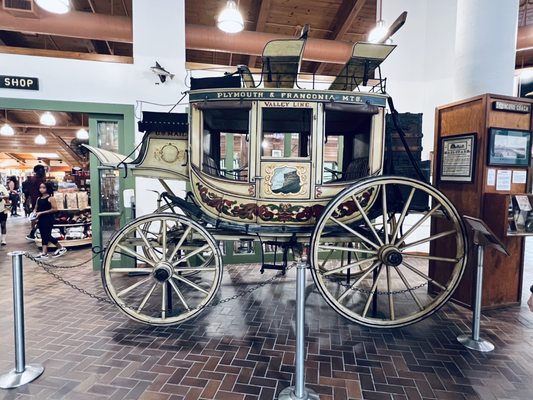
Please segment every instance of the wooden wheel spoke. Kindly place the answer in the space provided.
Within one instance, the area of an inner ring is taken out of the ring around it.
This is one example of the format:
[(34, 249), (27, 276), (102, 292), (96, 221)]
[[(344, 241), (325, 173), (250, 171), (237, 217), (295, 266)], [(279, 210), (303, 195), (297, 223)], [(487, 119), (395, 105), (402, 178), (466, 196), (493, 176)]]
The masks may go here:
[(155, 282), (143, 298), (141, 303), (137, 309), (137, 313), (140, 313), (153, 293), (157, 286), (157, 282), (156, 284)]
[(359, 233), (342, 222), (338, 220), (331, 216), (331, 220), (346, 230), (354, 235), (361, 240), (378, 250), (379, 250), (380, 246), (379, 246)]
[(184, 232), (182, 236), (174, 248), (168, 260), (171, 261), (174, 259), (178, 251), (183, 244), (189, 234), (192, 229), (191, 225), (190, 227), (189, 225), (186, 230)]
[(183, 295), (173, 280), (171, 279), (169, 282), (172, 288), (177, 295), (180, 301), (186, 309), (188, 311), (190, 311), (190, 308), (187, 303)]
[(145, 278), (126, 288), (117, 293), (117, 297), (121, 297), (122, 295), (126, 294), (140, 286), (147, 282), (151, 279), (151, 276)]
[(404, 250), (408, 248), (412, 247), (432, 241), (437, 239), (457, 233), (456, 230), (451, 230), (449, 231), (444, 232), (434, 235), (433, 235), (427, 238), (419, 240), (415, 242), (407, 244), (399, 248), (400, 251)]
[(387, 222), (388, 215), (387, 200), (386, 189), (386, 185), (382, 185), (382, 211), (383, 225), (385, 245), (389, 243), (388, 230), (388, 220)]
[(166, 319), (167, 309), (167, 282), (164, 282), (161, 286), (162, 295), (161, 298), (161, 316), (162, 320), (165, 320)]
[(365, 263), (365, 262), (369, 262), (376, 261), (378, 257), (371, 257), (373, 258), (365, 259), (356, 262), (340, 266), (340, 267), (329, 270), (323, 274), (325, 275), (323, 276), (327, 276), (335, 274), (347, 269), (358, 266)]
[(364, 318), (368, 312), (372, 298), (376, 295), (376, 291), (378, 284), (383, 265), (381, 263), (381, 265), (378, 271), (373, 284), (366, 302), (363, 310), (362, 317)]
[(456, 263), (460, 260), (459, 259), (453, 258), (442, 257), (426, 255), (422, 255), (406, 253), (402, 253), (403, 257), (411, 258), (428, 260), (446, 262), (452, 263)]
[(403, 242), (410, 235), (417, 229), (429, 218), (438, 210), (443, 206), (439, 204), (434, 207), (428, 212), (404, 234), (401, 238), (397, 240), (396, 245)]
[(369, 219), (366, 213), (361, 206), (359, 202), (356, 198), (354, 194), (352, 197), (355, 203), (358, 210), (362, 216), (365, 222), (370, 229), (374, 236), (377, 240), (380, 246), (383, 246), (383, 242), (376, 231), (374, 226)]
[(391, 276), (390, 269), (393, 268), (389, 266), (385, 266), (386, 270), (387, 287), (389, 304), (389, 308), (390, 318), (391, 320), (395, 320), (395, 315), (394, 302), (393, 295), (391, 289)]
[(348, 252), (361, 253), (374, 255), (378, 253), (375, 251), (364, 249), (360, 249), (356, 248), (339, 246), (325, 245), (318, 245), (319, 249), (323, 249), (344, 251)]
[(150, 273), (154, 270), (151, 268), (122, 268), (118, 267), (116, 268), (110, 269), (109, 273), (135, 273), (139, 272), (144, 273)]
[(377, 261), (375, 261), (373, 265), (355, 281), (350, 287), (337, 298), (337, 301), (340, 302), (353, 290), (358, 286), (360, 282), (361, 282), (373, 271), (379, 266), (381, 265), (381, 262)]
[(394, 243), (398, 234), (399, 230), (402, 225), (406, 215), (408, 211), (416, 189), (417, 188), (412, 188), (408, 197), (404, 205), (404, 207), (400, 215), (400, 217), (392, 235), (391, 240)]
[(154, 261), (155, 262), (157, 262), (161, 260), (155, 253), (154, 249), (152, 244), (150, 244), (146, 236), (142, 230), (143, 229), (137, 228), (137, 232), (141, 238), (145, 245), (148, 252)]
[(155, 261), (149, 259), (126, 247), (121, 245), (122, 244), (117, 244), (117, 248), (119, 249), (123, 252), (135, 258), (136, 258), (153, 267), (155, 267)]
[(435, 281), (431, 278), (408, 263), (404, 261), (401, 263), (407, 268), (410, 270), (436, 286), (445, 291), (447, 288), (439, 283)]
[(326, 263), (329, 259), (333, 253), (334, 251), (334, 249), (331, 249), (328, 254), (327, 254), (325, 258), (320, 265), (319, 269), (323, 269)]
[(176, 267), (174, 268), (174, 272), (178, 273), (179, 272), (194, 272), (201, 271), (199, 272), (206, 271), (215, 271), (218, 269), (215, 267), (192, 267), (186, 266), (188, 267)]
[(193, 282), (186, 278), (175, 274), (173, 274), (173, 278), (180, 281), (207, 295), (209, 292)]
[(185, 261), (191, 257), (195, 256), (197, 254), (209, 249), (209, 244), (207, 244), (187, 254), (179, 259), (175, 262), (173, 263), (174, 267), (178, 265), (182, 262)]
[(165, 219), (163, 219), (162, 222), (162, 259), (166, 259), (167, 247), (167, 223)]
[(410, 288), (409, 284), (407, 280), (401, 270), (398, 267), (394, 269), (397, 271), (397, 272), (400, 278), (404, 284), (407, 290), (421, 311), (424, 309), (424, 308), (421, 303), (416, 294), (413, 290), (409, 290)]

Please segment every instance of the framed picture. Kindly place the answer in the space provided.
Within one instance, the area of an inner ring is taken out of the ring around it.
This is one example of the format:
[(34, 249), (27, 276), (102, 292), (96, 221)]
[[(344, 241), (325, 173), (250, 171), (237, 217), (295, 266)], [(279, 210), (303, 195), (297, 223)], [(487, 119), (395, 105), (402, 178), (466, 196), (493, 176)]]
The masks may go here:
[(440, 138), (439, 149), (439, 181), (462, 182), (470, 183), (474, 181), (475, 172), (475, 164), (474, 159), (476, 154), (477, 136), (476, 132), (467, 134)]
[(499, 166), (521, 166), (525, 167), (529, 166), (531, 157), (531, 132), (529, 131), (501, 128), (489, 128), (489, 134), (488, 147), (487, 164)]

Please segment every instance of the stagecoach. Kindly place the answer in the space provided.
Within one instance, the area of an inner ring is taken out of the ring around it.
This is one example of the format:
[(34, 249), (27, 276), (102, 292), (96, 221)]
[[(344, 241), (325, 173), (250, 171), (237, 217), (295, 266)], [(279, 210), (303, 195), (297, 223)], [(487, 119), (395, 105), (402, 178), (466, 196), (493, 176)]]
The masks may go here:
[[(239, 66), (237, 73), (214, 78), (192, 79), (187, 114), (145, 113), (139, 129), (146, 131), (138, 157), (134, 160), (98, 148), (88, 147), (103, 165), (124, 168), (136, 176), (157, 178), (166, 190), (160, 196), (156, 212), (133, 219), (113, 236), (106, 249), (102, 264), (102, 279), (106, 292), (119, 309), (134, 320), (151, 325), (173, 325), (196, 317), (216, 298), (224, 269), (220, 245), (222, 241), (260, 242), (262, 250), (276, 249), (283, 255), (278, 263), (263, 263), (260, 268), (278, 268), (284, 272), (290, 257), (308, 259), (314, 283), (329, 305), (349, 320), (371, 327), (398, 327), (416, 322), (433, 313), (448, 300), (460, 279), (466, 264), (466, 240), (464, 224), (456, 209), (442, 193), (421, 180), (384, 174), (385, 115), (388, 98), (378, 65), (394, 50), (394, 45), (357, 43), (343, 70), (329, 87), (321, 87), (298, 73), (306, 38), (270, 42), (264, 47), (262, 74), (254, 77), (245, 66)], [(186, 181), (187, 196), (177, 196), (169, 187), (168, 180)]]

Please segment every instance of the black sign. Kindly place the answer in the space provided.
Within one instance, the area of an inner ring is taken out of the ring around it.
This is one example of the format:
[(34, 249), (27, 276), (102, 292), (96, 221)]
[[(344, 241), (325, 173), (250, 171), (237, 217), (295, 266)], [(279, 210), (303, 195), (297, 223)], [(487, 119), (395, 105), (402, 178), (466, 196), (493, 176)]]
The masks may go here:
[(521, 113), (529, 113), (531, 110), (531, 105), (529, 104), (519, 103), (515, 103), (499, 101), (495, 101), (493, 104), (493, 109), (495, 110), (512, 112)]
[(34, 90), (39, 90), (39, 82), (38, 78), (33, 77), (29, 77), (9, 76), (0, 75), (0, 88), (11, 89)]

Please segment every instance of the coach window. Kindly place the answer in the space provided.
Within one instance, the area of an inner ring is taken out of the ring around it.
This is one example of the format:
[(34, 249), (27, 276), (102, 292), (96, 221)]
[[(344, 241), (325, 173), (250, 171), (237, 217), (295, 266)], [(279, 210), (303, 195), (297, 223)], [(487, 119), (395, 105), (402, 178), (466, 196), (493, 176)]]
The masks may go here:
[(212, 176), (235, 181), (248, 181), (249, 151), (249, 135), (250, 107), (245, 104), (238, 102), (234, 107), (230, 104), (219, 104), (208, 103), (201, 107), (203, 123), (202, 152), (202, 171)]
[(334, 183), (357, 180), (369, 175), (370, 137), (371, 133), (373, 116), (379, 112), (377, 107), (365, 104), (338, 104), (333, 103), (325, 105), (325, 125), (323, 151), (323, 183)]
[(275, 158), (309, 158), (310, 152), (310, 143), (312, 120), (312, 109), (308, 108), (263, 108), (262, 113), (262, 126), (261, 151), (262, 157)]

